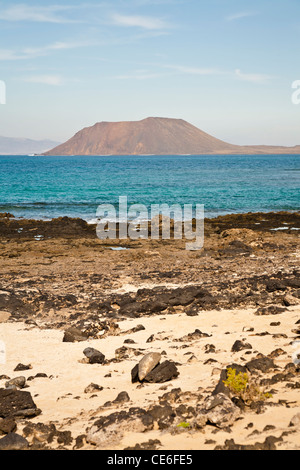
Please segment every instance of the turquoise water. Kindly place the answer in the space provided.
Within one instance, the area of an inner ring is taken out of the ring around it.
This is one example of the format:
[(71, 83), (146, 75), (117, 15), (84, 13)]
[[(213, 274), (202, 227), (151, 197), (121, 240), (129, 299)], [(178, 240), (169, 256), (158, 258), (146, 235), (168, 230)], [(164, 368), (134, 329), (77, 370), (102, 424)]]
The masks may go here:
[(206, 217), (211, 217), (228, 213), (257, 212), (288, 210), (300, 210), (300, 156), (240, 156), (111, 156), (107, 157), (87, 156), (58, 157), (28, 156), (0, 156), (0, 212), (11, 212), (17, 217), (48, 219), (61, 216), (79, 217), (89, 221), (95, 219), (97, 207), (103, 203), (119, 204), (119, 196), (127, 196), (129, 205), (135, 203), (145, 204), (148, 208), (151, 204), (204, 204)]

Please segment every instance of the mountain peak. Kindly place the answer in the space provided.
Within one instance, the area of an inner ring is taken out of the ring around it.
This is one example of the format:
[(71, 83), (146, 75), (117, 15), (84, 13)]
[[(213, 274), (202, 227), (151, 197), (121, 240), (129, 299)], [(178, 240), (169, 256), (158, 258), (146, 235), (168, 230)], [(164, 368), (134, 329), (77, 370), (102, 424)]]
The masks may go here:
[(99, 122), (92, 126), (81, 130), (67, 142), (46, 153), (48, 155), (122, 155), (155, 154), (159, 155), (192, 154), (209, 153), (229, 150), (234, 147), (211, 136), (181, 119), (168, 118), (162, 117), (148, 117), (139, 121), (103, 122)]

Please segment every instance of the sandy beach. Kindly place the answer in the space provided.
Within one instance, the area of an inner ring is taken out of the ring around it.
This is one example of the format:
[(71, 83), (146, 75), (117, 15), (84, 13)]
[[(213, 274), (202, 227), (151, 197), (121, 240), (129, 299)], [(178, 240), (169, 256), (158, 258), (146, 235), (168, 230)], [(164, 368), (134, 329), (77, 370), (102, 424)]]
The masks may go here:
[[(300, 412), (298, 355), (300, 351), (300, 282), (299, 259), (300, 213), (295, 213), (233, 215), (205, 221), (205, 248), (194, 252), (185, 251), (185, 240), (102, 241), (97, 239), (94, 227), (80, 220), (63, 218), (48, 222), (21, 220), (3, 216), (0, 221), (1, 288), (0, 293), (0, 340), (5, 346), (5, 360), (0, 361), (0, 448), (41, 449), (122, 450), (126, 449), (189, 450), (240, 449), (299, 450)], [(257, 393), (247, 398), (224, 384), (230, 368), (237, 374), (246, 374), (249, 388), (255, 385)], [(144, 380), (133, 381), (133, 370), (146, 354), (159, 353), (159, 359)], [(156, 373), (161, 364), (166, 365), (162, 375)], [(90, 360), (92, 348), (95, 360)]]

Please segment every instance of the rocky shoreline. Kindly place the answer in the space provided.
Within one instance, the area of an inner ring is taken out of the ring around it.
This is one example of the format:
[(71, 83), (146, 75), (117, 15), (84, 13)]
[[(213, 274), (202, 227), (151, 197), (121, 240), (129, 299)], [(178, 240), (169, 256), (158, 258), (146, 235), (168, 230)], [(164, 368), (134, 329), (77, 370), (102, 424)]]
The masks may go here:
[[(0, 339), (6, 346), (6, 362), (0, 365), (0, 449), (107, 449), (210, 450), (299, 449), (300, 412), (299, 387), (300, 321), (300, 212), (237, 214), (205, 220), (205, 245), (200, 252), (185, 251), (185, 240), (98, 240), (94, 226), (79, 219), (60, 218), (49, 222), (17, 219), (10, 214), (0, 214), (1, 287), (0, 292)], [(139, 363), (146, 363), (146, 377), (139, 376)]]

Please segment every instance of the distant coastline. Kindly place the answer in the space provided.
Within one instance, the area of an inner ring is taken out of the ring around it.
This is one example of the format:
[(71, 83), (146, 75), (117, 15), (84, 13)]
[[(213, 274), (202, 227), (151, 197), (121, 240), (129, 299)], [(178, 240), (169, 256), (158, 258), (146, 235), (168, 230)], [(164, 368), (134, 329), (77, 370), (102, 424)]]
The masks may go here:
[(0, 137), (0, 156), (19, 156), (23, 155), (32, 156), (141, 156), (146, 157), (176, 155), (174, 156), (231, 155), (300, 155), (300, 144), (295, 146), (255, 145), (237, 145), (226, 142), (210, 135), (187, 122), (181, 119), (151, 117), (138, 121), (108, 122), (100, 122), (90, 127), (85, 128), (76, 133), (73, 137), (62, 144), (51, 140), (36, 141), (31, 139)]

